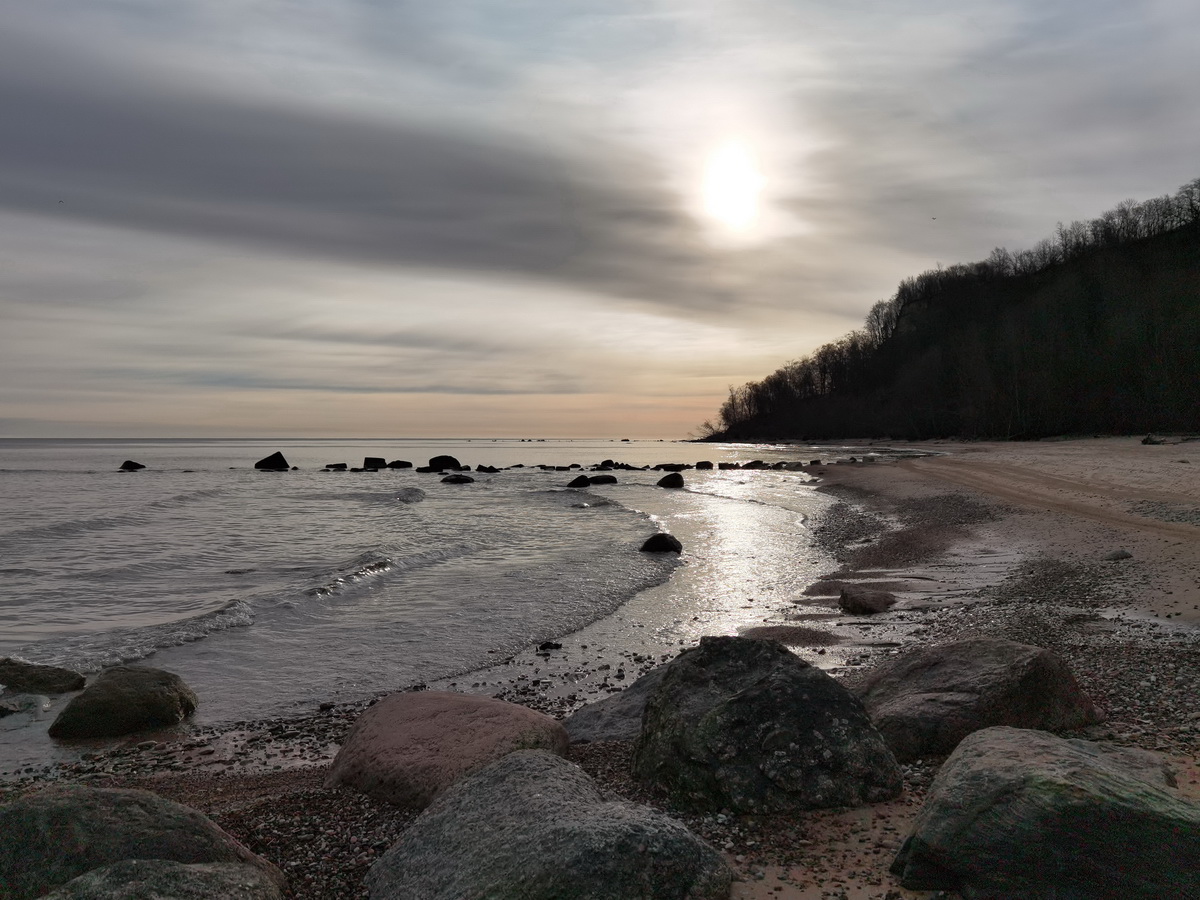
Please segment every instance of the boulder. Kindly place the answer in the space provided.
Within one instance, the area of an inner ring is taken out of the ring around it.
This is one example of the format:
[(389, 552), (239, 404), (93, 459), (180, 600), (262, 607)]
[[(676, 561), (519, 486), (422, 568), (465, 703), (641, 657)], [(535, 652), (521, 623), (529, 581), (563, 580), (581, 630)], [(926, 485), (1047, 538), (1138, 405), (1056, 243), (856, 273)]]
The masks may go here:
[(651, 670), (621, 691), (584, 706), (565, 719), (563, 724), (573, 744), (603, 741), (622, 741), (635, 739), (640, 734), (643, 713), (647, 699), (661, 682), (669, 666), (663, 665)]
[(457, 458), (449, 455), (437, 455), (429, 460), (428, 465), (429, 469), (434, 471), (447, 470), (458, 470), (462, 468), (461, 464)]
[(590, 484), (594, 485), (617, 484), (618, 480), (616, 476), (605, 474), (601, 474), (588, 477)]
[(139, 666), (117, 666), (102, 671), (90, 685), (68, 703), (49, 728), (50, 737), (70, 739), (119, 736), (139, 731), (175, 725), (194, 712), (197, 702), (196, 696), (177, 675), (162, 670)]
[(565, 729), (553, 718), (524, 707), (491, 698), (448, 692), (423, 691), (392, 694), (369, 708), (356, 722), (334, 760), (327, 781), (327, 786), (345, 785), (373, 797), (407, 808), (423, 808), (458, 778), (515, 750), (535, 748), (566, 754), (569, 742)]
[(276, 471), (285, 471), (289, 469), (289, 464), (281, 452), (277, 451), (269, 456), (260, 460), (254, 464), (254, 469)]
[(118, 469), (121, 471), (137, 471), (146, 468), (146, 466), (135, 461), (129, 460), (125, 460)]
[(591, 485), (591, 479), (585, 475), (579, 475), (567, 484), (567, 488), (584, 488)]
[(345, 463), (332, 463), (330, 464), (325, 464), (324, 469), (331, 471), (346, 471), (349, 466)]
[(588, 776), (576, 766), (549, 753), (528, 750), (512, 753), (460, 781), (420, 815), (401, 840), (373, 865), (366, 878), (372, 900), (462, 900), (466, 898), (520, 898), (524, 900), (656, 900), (660, 898), (718, 900), (729, 896), (732, 875), (719, 853), (691, 833), (684, 825), (653, 809), (627, 802), (606, 802)]
[(278, 885), (260, 869), (243, 863), (203, 863), (187, 864), (161, 859), (131, 859), (98, 868), (79, 876), (46, 895), (46, 900), (211, 900), (215, 898), (236, 898), (240, 900), (282, 900), (283, 894)]
[(684, 479), (681, 473), (676, 471), (668, 474), (663, 477), (657, 482), (657, 486), (665, 488), (684, 488)]
[(54, 694), (80, 690), (86, 685), (84, 676), (68, 669), (52, 666), (34, 664), (10, 658), (0, 659), (0, 684), (12, 692), (44, 694)]
[(460, 473), (452, 473), (442, 478), (440, 482), (450, 484), (465, 484), (474, 483), (475, 479), (471, 476)]
[(0, 700), (0, 719), (17, 713), (22, 711), (22, 707), (14, 702), (6, 700)]
[(405, 469), (412, 468), (414, 464), (410, 461), (400, 460), (395, 460), (387, 462), (387, 467), (391, 469)]
[(797, 658), (778, 642), (734, 637), (703, 637), (698, 647), (685, 651), (669, 664), (661, 684), (648, 698), (633, 758), (633, 772), (640, 780), (665, 791), (678, 806), (698, 811), (728, 809), (749, 813), (771, 813), (866, 804), (895, 798), (902, 788), (899, 766), (858, 700), (829, 675)]
[(1186, 801), (1166, 786), (1160, 761), (1147, 763), (1125, 750), (1114, 755), (1093, 742), (1061, 739), (1041, 731), (994, 727), (967, 736), (940, 769), (891, 869), (906, 889), (958, 891), (966, 899), (1025, 898), (1032, 900), (1160, 900), (1167, 897), (1200, 897), (1200, 804)]
[(993, 638), (971, 638), (939, 646), (915, 650), (880, 665), (854, 688), (896, 758), (903, 761), (949, 754), (966, 735), (989, 726), (1005, 725), (1054, 731), (1081, 728), (1099, 721), (1101, 717), (1062, 659), (1044, 648)]
[(839, 607), (848, 614), (857, 615), (875, 614), (888, 611), (897, 601), (895, 595), (887, 591), (865, 588), (853, 585), (845, 585), (840, 592)]
[(365, 457), (363, 463), (363, 469), (382, 469), (387, 467), (387, 462), (384, 458), (376, 457)]
[(696, 470), (712, 470), (714, 466), (713, 462), (705, 460), (706, 461), (698, 461), (695, 465)]
[(647, 539), (639, 549), (643, 552), (667, 552), (682, 553), (682, 544), (678, 539), (668, 533), (660, 532)]
[(0, 807), (0, 885), (4, 897), (13, 900), (41, 896), (52, 888), (63, 885), (88, 871), (127, 859), (158, 859), (186, 863), (243, 863), (257, 868), (281, 888), (284, 884), (283, 876), (274, 866), (249, 851), (200, 812), (146, 791), (102, 789), (73, 785), (52, 786)]

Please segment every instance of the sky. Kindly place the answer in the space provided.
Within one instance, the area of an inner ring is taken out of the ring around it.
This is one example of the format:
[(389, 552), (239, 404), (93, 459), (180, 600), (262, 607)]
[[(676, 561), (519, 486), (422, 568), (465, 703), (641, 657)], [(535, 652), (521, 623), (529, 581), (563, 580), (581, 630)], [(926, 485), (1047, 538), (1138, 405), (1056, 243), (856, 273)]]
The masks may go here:
[(866, 311), (905, 278), (939, 265), (983, 259), (998, 245), (1021, 250), (1052, 234), (1057, 222), (1091, 218), (1129, 197), (1145, 201), (1200, 176), (1200, 4), (1186, 0), (611, 0), (0, 0), (0, 437), (130, 436), (609, 437), (683, 438), (716, 414), (728, 391), (861, 326)]

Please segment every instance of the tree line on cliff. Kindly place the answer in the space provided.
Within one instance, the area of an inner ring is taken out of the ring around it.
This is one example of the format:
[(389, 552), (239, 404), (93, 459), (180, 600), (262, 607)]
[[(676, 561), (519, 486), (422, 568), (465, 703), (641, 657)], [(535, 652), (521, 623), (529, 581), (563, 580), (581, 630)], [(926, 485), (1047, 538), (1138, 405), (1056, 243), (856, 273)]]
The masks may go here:
[(715, 424), (703, 423), (700, 436), (716, 440), (859, 437), (928, 438), (1030, 438), (1069, 433), (1127, 433), (1200, 430), (1200, 177), (1170, 195), (1141, 202), (1127, 200), (1092, 221), (1058, 225), (1055, 236), (1017, 253), (999, 247), (984, 261), (937, 268), (904, 280), (893, 296), (874, 305), (862, 327), (757, 381), (731, 389)]

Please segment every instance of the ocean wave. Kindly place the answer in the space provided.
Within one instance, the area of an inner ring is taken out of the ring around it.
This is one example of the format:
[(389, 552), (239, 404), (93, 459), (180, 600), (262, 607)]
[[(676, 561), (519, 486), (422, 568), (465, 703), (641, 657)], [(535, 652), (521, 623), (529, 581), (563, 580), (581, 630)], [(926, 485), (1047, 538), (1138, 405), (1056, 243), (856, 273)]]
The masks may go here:
[(17, 648), (12, 655), (45, 663), (64, 666), (86, 674), (111, 666), (145, 659), (160, 650), (198, 641), (214, 633), (252, 625), (255, 618), (253, 609), (243, 600), (233, 600), (216, 610), (173, 622), (134, 628), (122, 628), (84, 635), (56, 637), (52, 642)]
[(140, 519), (127, 515), (101, 516), (84, 519), (70, 520), (47, 525), (42, 525), (18, 529), (0, 534), (0, 541), (28, 542), (57, 540), (79, 536), (90, 533), (124, 527), (138, 523)]
[(148, 503), (146, 507), (156, 509), (171, 509), (185, 506), (194, 503), (221, 496), (226, 493), (226, 489), (203, 489), (181, 493), (177, 495)]
[(411, 571), (442, 563), (455, 558), (469, 555), (481, 549), (480, 543), (459, 542), (432, 549), (397, 557), (391, 557), (376, 551), (368, 551), (361, 554), (352, 561), (327, 573), (321, 583), (305, 590), (304, 594), (311, 597), (325, 597), (336, 594), (374, 578), (393, 571)]

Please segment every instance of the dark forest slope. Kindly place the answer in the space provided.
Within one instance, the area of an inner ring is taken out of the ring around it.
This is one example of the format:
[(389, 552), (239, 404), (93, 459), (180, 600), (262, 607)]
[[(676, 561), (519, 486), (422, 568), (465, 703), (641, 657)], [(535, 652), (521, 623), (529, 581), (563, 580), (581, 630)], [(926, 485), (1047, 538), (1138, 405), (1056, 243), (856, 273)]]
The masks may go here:
[(1139, 203), (1127, 201), (1095, 220), (1059, 227), (1056, 237), (1018, 254), (999, 248), (986, 261), (930, 271), (902, 283), (894, 296), (873, 307), (864, 328), (731, 393), (721, 410), (719, 427), (703, 426), (713, 439), (892, 437), (1022, 438), (1085, 432), (1122, 433), (1200, 430), (1200, 182), (1197, 178), (1174, 195)]

